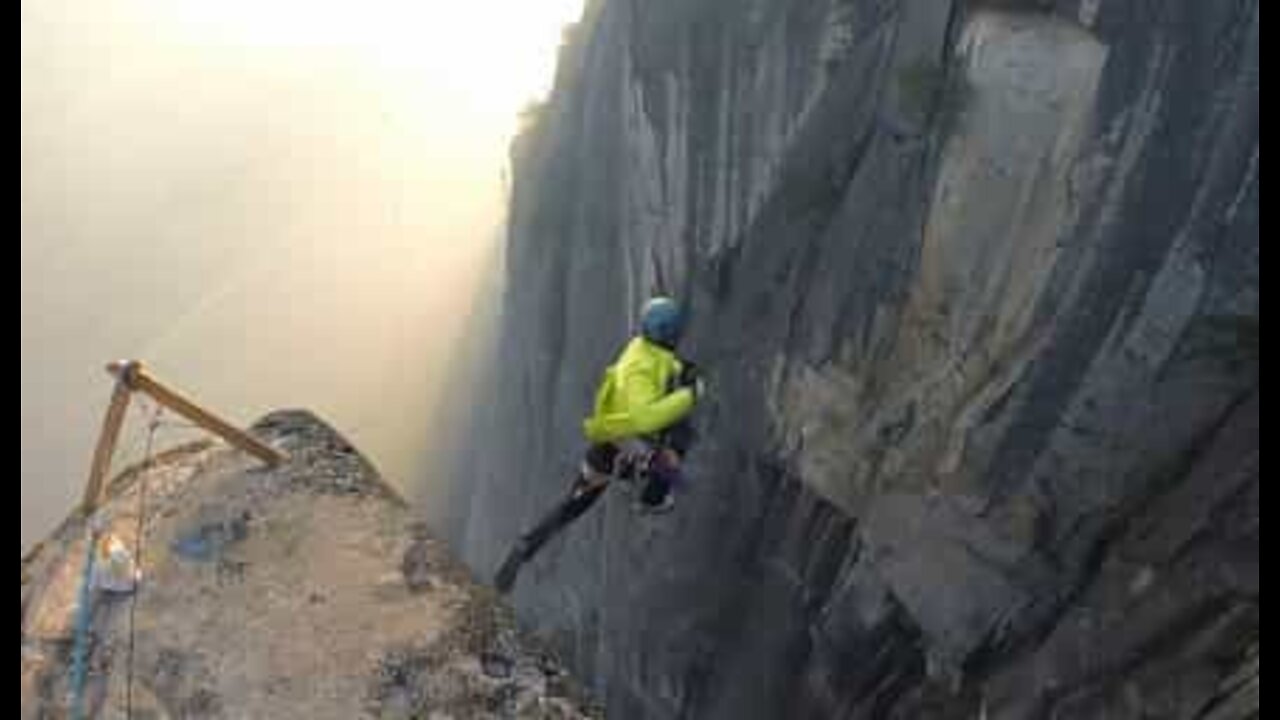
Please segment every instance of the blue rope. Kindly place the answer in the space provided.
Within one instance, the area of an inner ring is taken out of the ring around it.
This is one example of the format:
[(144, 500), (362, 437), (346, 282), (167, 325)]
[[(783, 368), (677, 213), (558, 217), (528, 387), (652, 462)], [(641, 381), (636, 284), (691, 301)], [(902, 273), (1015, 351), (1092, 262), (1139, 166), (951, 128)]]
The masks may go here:
[(77, 614), (74, 631), (74, 645), (72, 661), (71, 697), (71, 720), (81, 720), (84, 716), (83, 712), (84, 688), (87, 668), (88, 638), (89, 625), (92, 616), (91, 597), (91, 578), (95, 559), (96, 533), (90, 528), (78, 602)]
[[(147, 483), (152, 457), (153, 442), (156, 431), (161, 424), (161, 406), (156, 405), (146, 442), (146, 447), (142, 473), (139, 479), (137, 519), (136, 523), (134, 561), (139, 572), (143, 561), (142, 555), (144, 544), (147, 506)], [(132, 719), (135, 645), (136, 637), (136, 614), (138, 599), (141, 588), (135, 575), (130, 601), (128, 628), (127, 673), (125, 715), (127, 719)]]

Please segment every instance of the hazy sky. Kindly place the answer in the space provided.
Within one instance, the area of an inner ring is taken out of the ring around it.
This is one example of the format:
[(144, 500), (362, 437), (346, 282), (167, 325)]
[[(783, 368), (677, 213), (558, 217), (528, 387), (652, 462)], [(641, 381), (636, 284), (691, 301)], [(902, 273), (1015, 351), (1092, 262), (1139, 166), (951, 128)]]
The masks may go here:
[(517, 111), (548, 85), (563, 27), (579, 14), (582, 0), (323, 1), (217, 0), (25, 0), (22, 4), (22, 168), (21, 209), (22, 321), (22, 534), (24, 548), (60, 518), (80, 491), (110, 384), (101, 366), (112, 357), (140, 357), (173, 382), (242, 423), (275, 406), (303, 406), (318, 410), (354, 438), (395, 482), (418, 482), (437, 418), (428, 413), (455, 342), (464, 335), (471, 298), (501, 226), (503, 166)]

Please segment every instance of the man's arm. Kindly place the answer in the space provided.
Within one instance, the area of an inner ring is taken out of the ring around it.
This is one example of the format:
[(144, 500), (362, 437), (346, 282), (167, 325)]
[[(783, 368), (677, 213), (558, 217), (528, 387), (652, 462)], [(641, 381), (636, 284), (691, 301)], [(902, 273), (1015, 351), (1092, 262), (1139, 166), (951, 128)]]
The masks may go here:
[(685, 387), (665, 395), (653, 402), (632, 409), (632, 430), (635, 435), (648, 435), (665, 429), (675, 424), (687, 416), (693, 409), (695, 402), (694, 392), (691, 388)]
[(692, 389), (685, 387), (668, 392), (668, 388), (661, 386), (652, 367), (635, 366), (626, 370), (619, 379), (622, 392), (625, 396), (630, 417), (629, 435), (647, 435), (663, 430), (681, 420), (692, 411), (696, 398)]

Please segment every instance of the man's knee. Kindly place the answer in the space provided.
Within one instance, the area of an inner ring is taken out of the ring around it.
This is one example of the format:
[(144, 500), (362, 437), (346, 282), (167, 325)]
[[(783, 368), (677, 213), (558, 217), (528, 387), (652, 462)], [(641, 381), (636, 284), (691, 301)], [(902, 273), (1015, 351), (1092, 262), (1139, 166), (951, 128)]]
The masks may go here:
[(673, 450), (664, 448), (655, 454), (649, 466), (649, 475), (660, 483), (669, 488), (681, 486), (683, 478), (680, 455)]
[(663, 445), (671, 449), (682, 458), (689, 452), (696, 440), (696, 432), (691, 423), (686, 419), (665, 430), (662, 440)]
[(610, 443), (591, 445), (587, 451), (581, 468), (583, 478), (593, 483), (601, 482), (611, 476), (619, 451), (617, 447)]
[(678, 460), (672, 451), (665, 449), (655, 454), (648, 470), (648, 480), (642, 492), (641, 499), (646, 505), (655, 506), (663, 504), (674, 489), (681, 485), (683, 478)]

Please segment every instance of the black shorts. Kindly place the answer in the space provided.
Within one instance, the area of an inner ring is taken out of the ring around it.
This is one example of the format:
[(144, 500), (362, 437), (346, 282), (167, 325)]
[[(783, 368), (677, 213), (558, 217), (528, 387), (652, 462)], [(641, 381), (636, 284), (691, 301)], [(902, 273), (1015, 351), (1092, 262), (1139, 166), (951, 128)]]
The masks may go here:
[(620, 448), (612, 443), (593, 444), (588, 448), (585, 458), (586, 464), (595, 472), (606, 475), (612, 474), (616, 460), (620, 452)]
[[(696, 433), (691, 424), (686, 419), (661, 432), (655, 437), (646, 437), (641, 440), (651, 447), (665, 447), (675, 451), (678, 456), (682, 458), (686, 455), (696, 440)], [(588, 448), (585, 458), (586, 463), (593, 471), (603, 474), (612, 474), (619, 456), (622, 451), (618, 445), (608, 442), (592, 445)]]

